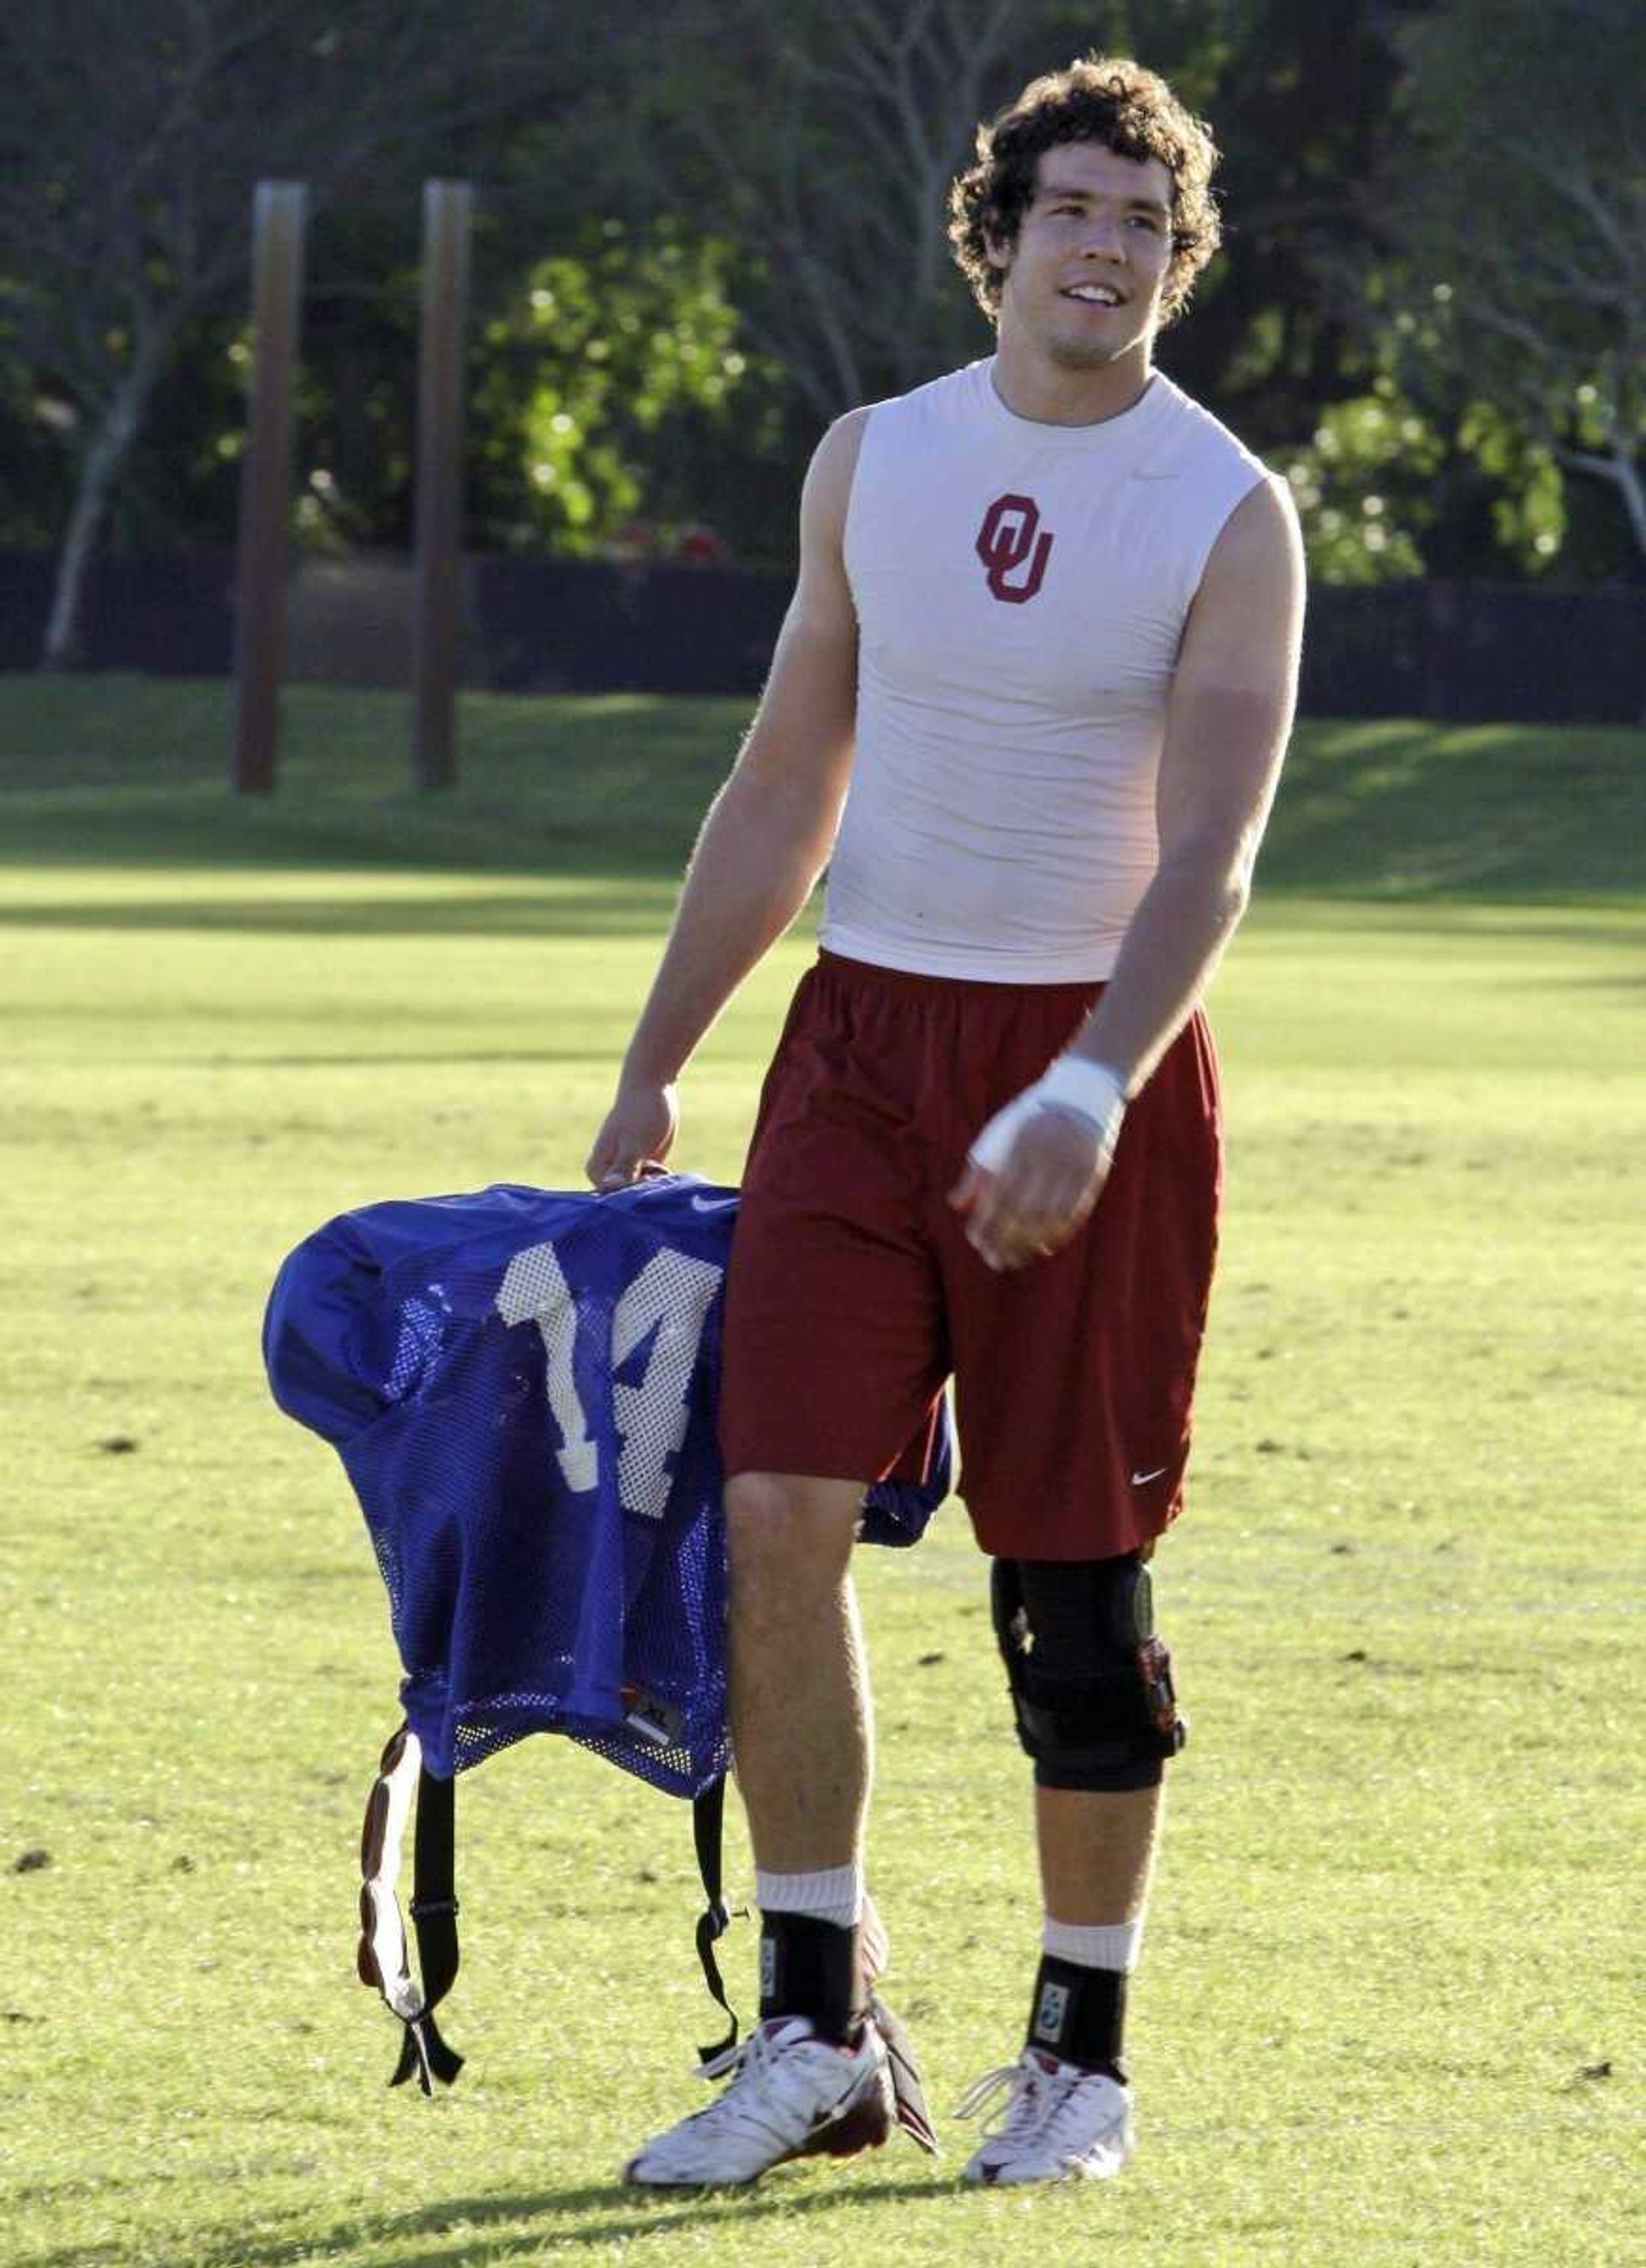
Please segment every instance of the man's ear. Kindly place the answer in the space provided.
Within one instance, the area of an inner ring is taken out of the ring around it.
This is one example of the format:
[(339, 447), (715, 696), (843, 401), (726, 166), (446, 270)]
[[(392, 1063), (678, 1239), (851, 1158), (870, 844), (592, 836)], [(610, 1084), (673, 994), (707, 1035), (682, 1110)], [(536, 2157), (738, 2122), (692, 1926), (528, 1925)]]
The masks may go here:
[(1003, 273), (1010, 268), (1013, 248), (1011, 241), (985, 232), (983, 241), (987, 257), (990, 265)]

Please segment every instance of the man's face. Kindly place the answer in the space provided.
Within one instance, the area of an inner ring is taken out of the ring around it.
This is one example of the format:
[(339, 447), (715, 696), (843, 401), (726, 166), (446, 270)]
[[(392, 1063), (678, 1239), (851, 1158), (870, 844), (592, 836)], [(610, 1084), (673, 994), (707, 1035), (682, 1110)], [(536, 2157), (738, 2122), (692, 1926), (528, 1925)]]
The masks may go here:
[(1172, 174), (1160, 159), (1133, 160), (1099, 144), (1079, 142), (1055, 146), (1037, 159), (1035, 191), (1013, 245), (990, 245), (989, 258), (1005, 276), (999, 319), (1003, 335), (1009, 326), (1030, 339), (1057, 365), (1072, 370), (1099, 368), (1115, 360), (1154, 333), (1172, 252)]

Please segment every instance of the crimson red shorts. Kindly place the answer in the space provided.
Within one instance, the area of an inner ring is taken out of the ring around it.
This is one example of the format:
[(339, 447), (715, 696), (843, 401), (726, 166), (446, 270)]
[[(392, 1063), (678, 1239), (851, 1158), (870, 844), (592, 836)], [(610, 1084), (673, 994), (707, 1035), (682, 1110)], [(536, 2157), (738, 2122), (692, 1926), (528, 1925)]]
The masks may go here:
[(1089, 1222), (1056, 1256), (996, 1273), (971, 1248), (948, 1199), (969, 1144), (993, 1113), (1036, 1079), (1082, 1025), (1102, 988), (1093, 983), (1020, 986), (900, 973), (824, 954), (799, 985), (765, 1086), (745, 1175), (728, 1278), (720, 1422), (724, 1468), (869, 1480), (883, 1476), (927, 1427), (946, 1379), (954, 1377), (963, 1494), (981, 1546), (993, 1555), (1071, 1561), (1113, 1556), (1147, 1545), (1180, 1510), (1194, 1383), (1216, 1252), (1221, 1152), (1216, 1064), (1205, 1020), (1196, 1013), (1127, 1113), (1108, 1182)]

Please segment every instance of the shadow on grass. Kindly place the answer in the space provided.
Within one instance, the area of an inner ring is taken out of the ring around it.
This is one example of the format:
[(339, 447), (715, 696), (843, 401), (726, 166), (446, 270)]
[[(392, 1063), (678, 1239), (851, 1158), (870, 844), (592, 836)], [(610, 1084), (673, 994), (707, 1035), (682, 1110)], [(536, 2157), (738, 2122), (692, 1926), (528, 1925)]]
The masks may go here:
[(278, 900), (256, 897), (136, 900), (72, 899), (34, 904), (0, 904), (0, 928), (376, 937), (507, 936), (555, 938), (651, 931), (665, 920), (676, 893), (672, 885), (612, 876), (604, 881), (531, 893)]
[[(437, 2241), (430, 2250), (393, 2253), (394, 2268), (463, 2268), (473, 2260), (495, 2263), (538, 2254), (550, 2236), (556, 2250), (614, 2242), (626, 2242), (657, 2233), (724, 2226), (731, 2244), (746, 2227), (771, 2218), (898, 2207), (911, 2201), (963, 2194), (955, 2171), (870, 2185), (836, 2179), (801, 2190), (812, 2169), (783, 2169), (757, 2191), (681, 2192), (672, 2197), (614, 2182), (555, 2191), (458, 2198), (378, 2220), (342, 2217), (281, 2239), (253, 2241), (227, 2229), (191, 2231), (187, 2242), (187, 2268), (291, 2268), (317, 2256), (369, 2260), (377, 2247), (397, 2247), (423, 2235)], [(118, 2268), (127, 2255), (116, 2242), (35, 2254), (18, 2268)], [(512, 2235), (498, 2234), (504, 2223), (537, 2222)], [(587, 2215), (568, 2227), (562, 2216)]]
[(535, 700), (473, 695), (461, 702), (461, 779), (435, 794), (411, 790), (407, 780), (408, 703), (399, 696), (314, 687), (288, 688), (279, 791), (268, 796), (236, 797), (225, 777), (231, 732), (228, 688), (203, 681), (96, 678), (0, 682), (0, 806), (9, 856), (18, 863), (254, 868), (392, 868), (496, 873), (679, 873), (706, 806), (725, 774), (749, 710), (744, 702), (627, 696)]
[[(79, 897), (0, 905), (0, 930), (300, 937), (562, 939), (628, 935), (662, 936), (678, 895), (678, 880), (613, 874), (557, 878), (544, 887), (399, 895), (158, 897), (153, 899)], [(1292, 907), (1307, 909), (1304, 932), (1313, 944), (1323, 916), (1339, 937), (1403, 935), (1456, 944), (1462, 939), (1593, 943), (1598, 929), (1584, 915), (1628, 916), (1632, 908), (1622, 898), (1546, 891), (1523, 896), (1507, 909), (1446, 892), (1392, 895), (1344, 888), (1326, 899), (1275, 884), (1260, 893), (1252, 926), (1282, 943)]]
[(1629, 730), (1493, 725), (1447, 726), (1406, 721), (1330, 725), (1311, 721), (1299, 725), (1260, 865), (1264, 887), (1374, 889), (1394, 896), (1506, 900), (1554, 891), (1572, 895), (1637, 893), (1641, 886), (1640, 842), (1646, 830), (1646, 773), (1639, 733)]
[(0, 796), (6, 864), (97, 871), (107, 867), (247, 873), (338, 872), (483, 874), (577, 880), (616, 871), (660, 879), (678, 876), (718, 780), (711, 779), (674, 816), (650, 799), (614, 806), (598, 819), (563, 820), (538, 797), (473, 796), (459, 789), (449, 799), (423, 805), (389, 795), (319, 799), (315, 807), (247, 808), (220, 800), (113, 791), (98, 804)]
[[(288, 688), (280, 792), (268, 798), (235, 798), (226, 782), (232, 689), (223, 683), (122, 677), (0, 681), (0, 820), (13, 863), (303, 869), (377, 868), (509, 874), (676, 876), (749, 717), (746, 702), (631, 696), (547, 698), (470, 695), (461, 702), (462, 779), (452, 789), (420, 796), (407, 786), (408, 702), (397, 695), (314, 687)], [(1434, 725), (1409, 720), (1357, 722), (1310, 718), (1298, 725), (1260, 868), (1261, 888), (1460, 901), (1639, 892), (1646, 788), (1639, 733), (1626, 728)]]
[[(591, 1064), (591, 1045), (569, 1043), (565, 1046), (473, 1049), (456, 1047), (420, 1053), (376, 1053), (360, 1045), (340, 1046), (332, 1052), (299, 1054), (220, 1053), (209, 1056), (165, 1057), (168, 1069), (177, 1071), (262, 1073), (268, 1071), (357, 1070), (375, 1074), (385, 1069), (440, 1070), (458, 1065)], [(748, 1059), (759, 1063), (765, 1058), (752, 1049)], [(723, 1059), (733, 1052), (722, 1049)]]
[(1474, 943), (1646, 943), (1646, 921), (1642, 918), (1642, 895), (1526, 889), (1508, 903), (1440, 892), (1398, 895), (1346, 888), (1330, 895), (1260, 882), (1245, 935), (1265, 933), (1272, 945), (1285, 946), (1291, 930), (1300, 948), (1316, 951), (1323, 928), (1335, 939), (1399, 937), (1433, 940), (1451, 947)]

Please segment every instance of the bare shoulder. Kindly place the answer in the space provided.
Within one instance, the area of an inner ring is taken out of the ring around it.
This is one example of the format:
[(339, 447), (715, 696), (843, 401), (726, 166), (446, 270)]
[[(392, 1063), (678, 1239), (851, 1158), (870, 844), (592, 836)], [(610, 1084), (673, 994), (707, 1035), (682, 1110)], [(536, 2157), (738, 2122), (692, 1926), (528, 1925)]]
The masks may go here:
[(1304, 550), (1295, 508), (1284, 481), (1267, 475), (1250, 489), (1231, 512), (1213, 546), (1191, 608), (1179, 663), (1179, 682), (1231, 685), (1295, 674), (1301, 637), (1304, 596)]
[(808, 469), (802, 497), (803, 538), (831, 539), (837, 547), (842, 538), (856, 469), (871, 409), (867, 406), (848, 412), (829, 426), (817, 446)]
[(854, 470), (866, 428), (874, 405), (863, 405), (843, 414), (827, 429), (813, 454), (812, 468), (831, 478), (844, 477), (848, 483)]
[(1303, 573), (1303, 546), (1297, 512), (1289, 484), (1278, 475), (1265, 473), (1230, 513), (1213, 546), (1205, 571), (1206, 578), (1261, 569)]

